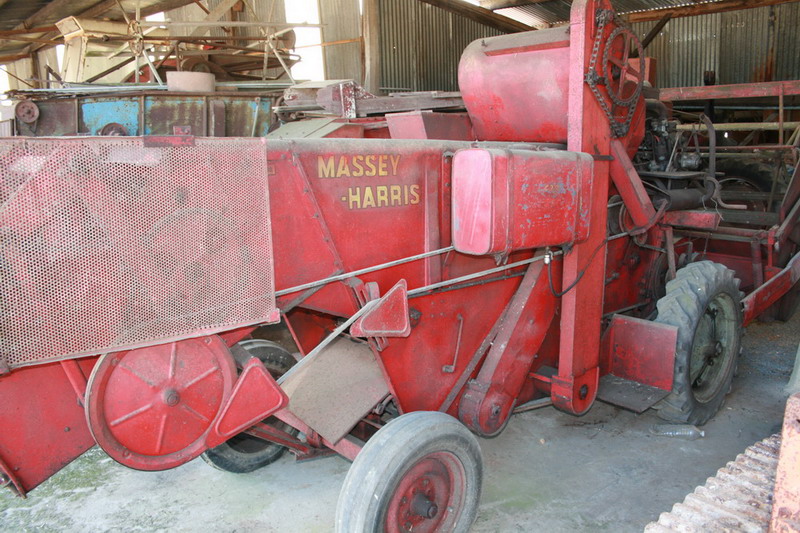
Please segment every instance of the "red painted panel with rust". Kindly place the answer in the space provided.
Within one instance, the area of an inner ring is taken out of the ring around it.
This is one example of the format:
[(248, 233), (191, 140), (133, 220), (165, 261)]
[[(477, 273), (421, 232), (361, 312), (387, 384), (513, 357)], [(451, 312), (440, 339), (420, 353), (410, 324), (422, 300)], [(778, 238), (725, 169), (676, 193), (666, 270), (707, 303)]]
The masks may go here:
[(785, 411), (783, 428), (781, 438), (781, 447), (778, 465), (775, 478), (775, 486), (771, 521), (769, 531), (778, 532), (787, 532), (796, 531), (800, 524), (800, 394), (795, 394), (788, 399)]
[(656, 387), (668, 391), (672, 389), (674, 368), (673, 354), (677, 339), (677, 327), (621, 315), (614, 315), (610, 325), (604, 333), (603, 340), (608, 356), (608, 369), (603, 371), (618, 377)]
[(665, 88), (659, 90), (659, 98), (668, 101), (677, 101), (759, 97), (778, 97), (781, 93), (785, 96), (800, 95), (800, 80), (793, 80), (789, 81), (782, 81), (744, 84), (722, 85), (691, 87)]
[(567, 245), (584, 240), (587, 236), (592, 176), (592, 159), (586, 154), (562, 151), (550, 152), (472, 148), (458, 151), (455, 155), (453, 165), (453, 197), (452, 202), (454, 247), (461, 252), (476, 255), (485, 255), (551, 246)]
[(569, 62), (569, 26), (558, 28), (513, 34), (475, 41), (464, 50), (459, 67), (459, 87), (479, 140), (554, 142), (566, 143), (567, 138), (567, 104), (569, 92), (569, 69), (565, 67)]
[[(16, 370), (0, 379), (0, 397), (2, 401), (0, 412), (0, 426), (3, 430), (0, 446), (0, 459), (20, 482), (24, 491), (29, 491), (51, 476), (94, 445), (94, 441), (87, 427), (83, 405), (79, 403), (76, 393), (59, 363), (50, 363)], [(78, 360), (84, 376), (89, 376), (97, 357)]]

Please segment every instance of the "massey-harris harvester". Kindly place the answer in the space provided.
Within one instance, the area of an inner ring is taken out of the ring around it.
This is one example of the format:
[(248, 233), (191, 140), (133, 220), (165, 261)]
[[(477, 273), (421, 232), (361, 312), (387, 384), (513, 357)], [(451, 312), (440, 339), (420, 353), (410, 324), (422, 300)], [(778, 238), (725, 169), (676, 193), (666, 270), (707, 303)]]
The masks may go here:
[[(465, 531), (476, 515), (483, 471), (476, 435), (493, 436), (503, 430), (514, 408), (534, 400), (580, 416), (599, 398), (641, 411), (655, 405), (668, 420), (704, 424), (719, 408), (735, 371), (742, 327), (763, 311), (785, 303), (800, 271), (800, 260), (791, 257), (796, 235), (798, 179), (786, 191), (775, 227), (758, 231), (721, 225), (722, 201), (714, 167), (714, 141), (710, 135), (708, 166), (685, 150), (661, 103), (644, 100), (641, 44), (602, 0), (574, 1), (570, 26), (476, 41), (463, 54), (459, 76), (467, 114), (427, 113), (386, 117), (407, 139), (79, 138), (1, 140), (0, 274), (2, 278), (0, 412), (0, 464), (6, 485), (23, 495), (94, 444), (130, 468), (160, 471), (201, 456), (224, 471), (249, 471), (273, 461), (286, 447), (302, 458), (334, 451), (354, 461), (341, 494), (336, 520), (339, 531)], [(278, 323), (286, 325), (302, 356), (295, 357), (263, 336)], [(351, 122), (361, 137), (376, 135), (376, 121)]]

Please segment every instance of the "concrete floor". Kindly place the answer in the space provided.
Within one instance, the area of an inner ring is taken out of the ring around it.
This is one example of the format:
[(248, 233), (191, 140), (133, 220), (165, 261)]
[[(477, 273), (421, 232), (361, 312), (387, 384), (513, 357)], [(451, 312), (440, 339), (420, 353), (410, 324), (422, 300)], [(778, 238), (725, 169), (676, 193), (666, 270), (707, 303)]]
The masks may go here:
[[(800, 337), (800, 313), (789, 323), (753, 324), (747, 331), (739, 374), (723, 410), (705, 427), (706, 437), (693, 442), (649, 435), (648, 429), (659, 421), (651, 411), (639, 416), (598, 402), (586, 416), (578, 418), (547, 408), (515, 416), (500, 437), (481, 441), (486, 471), (481, 507), (473, 532), (518, 531), (640, 531), (749, 445), (779, 430), (786, 396), (782, 389), (789, 377)], [(10, 531), (124, 531), (331, 532), (337, 497), (349, 464), (339, 457), (297, 464), (288, 455), (261, 471), (244, 475), (227, 474), (213, 469), (199, 459), (171, 471), (156, 473), (137, 472), (120, 466), (95, 448), (34, 491), (27, 500), (16, 499), (4, 492), (0, 496), (0, 529)]]

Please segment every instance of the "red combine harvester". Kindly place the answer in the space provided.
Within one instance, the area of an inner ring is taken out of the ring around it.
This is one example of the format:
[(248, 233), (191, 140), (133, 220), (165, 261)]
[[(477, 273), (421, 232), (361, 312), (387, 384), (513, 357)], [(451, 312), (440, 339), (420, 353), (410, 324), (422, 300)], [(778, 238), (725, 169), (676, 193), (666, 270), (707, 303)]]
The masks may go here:
[[(350, 139), (270, 139), (166, 137), (0, 139), (0, 271), (2, 275), (0, 399), (0, 466), (5, 484), (22, 496), (96, 443), (122, 465), (143, 470), (171, 469), (200, 455), (220, 469), (243, 473), (264, 466), (288, 449), (301, 459), (334, 452), (354, 461), (340, 497), (336, 520), (338, 531), (465, 531), (476, 517), (483, 469), (476, 435), (493, 437), (503, 430), (515, 408), (552, 402), (559, 410), (581, 416), (598, 398), (639, 412), (654, 406), (668, 420), (702, 425), (718, 410), (732, 382), (743, 327), (764, 311), (789, 308), (800, 271), (796, 255), (799, 179), (790, 184), (780, 206), (780, 225), (757, 231), (725, 224), (717, 208), (739, 209), (723, 203), (714, 166), (714, 135), (709, 135), (709, 165), (690, 156), (660, 102), (646, 99), (641, 44), (603, 0), (575, 0), (570, 26), (484, 39), (469, 45), (462, 58), (459, 79), (467, 114), (429, 112), (389, 115), (382, 130), (375, 121), (350, 120)], [(290, 332), (300, 356), (264, 338), (278, 323)]]

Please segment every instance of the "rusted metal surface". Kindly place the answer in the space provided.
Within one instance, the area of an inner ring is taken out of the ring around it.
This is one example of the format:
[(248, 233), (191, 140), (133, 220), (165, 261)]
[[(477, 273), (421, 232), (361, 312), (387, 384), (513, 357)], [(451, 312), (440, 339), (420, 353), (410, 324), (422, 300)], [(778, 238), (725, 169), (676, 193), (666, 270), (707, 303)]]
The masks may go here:
[[(799, 37), (800, 4), (791, 3), (730, 12), (706, 14), (682, 18), (673, 18), (647, 48), (647, 55), (655, 58), (658, 62), (658, 87), (683, 87), (698, 86), (703, 83), (703, 72), (714, 70), (720, 83), (725, 84), (794, 80), (800, 78), (800, 62), (792, 49)], [(654, 21), (635, 22), (631, 25), (640, 37), (644, 37), (658, 22)]]
[[(587, 237), (589, 228), (588, 219), (591, 185), (593, 178), (592, 160), (588, 155), (571, 152), (537, 152), (474, 148), (458, 151), (453, 158), (453, 243), (457, 251), (474, 255), (503, 254), (526, 249), (568, 245), (582, 241)], [(564, 216), (557, 218), (548, 215), (554, 212), (563, 212)]]
[(748, 83), (729, 85), (685, 87), (664, 88), (659, 90), (659, 95), (662, 100), (669, 101), (703, 100), (712, 99), (739, 98), (776, 97), (782, 93), (786, 96), (800, 95), (800, 80), (792, 81), (779, 81), (764, 83)]
[(789, 262), (786, 267), (768, 281), (751, 293), (742, 301), (744, 308), (743, 324), (747, 325), (756, 317), (769, 307), (776, 302), (800, 281), (800, 254), (796, 254)]
[(326, 439), (336, 443), (389, 392), (379, 365), (368, 345), (341, 338), (321, 352), (314, 365), (309, 365), (302, 371), (294, 374), (281, 385), (289, 397), (288, 409)]
[(38, 115), (32, 120), (24, 121), (18, 117), (16, 124), (17, 135), (39, 137), (86, 134), (93, 135), (172, 135), (174, 126), (189, 126), (193, 135), (220, 137), (249, 137), (266, 135), (270, 124), (270, 96), (237, 93), (175, 94), (164, 91), (141, 91), (136, 93), (81, 96), (22, 101), (18, 106), (33, 105), (37, 106)]
[(658, 521), (648, 524), (645, 528), (646, 533), (655, 533), (679, 531), (684, 532), (735, 531), (761, 533), (767, 529), (772, 511), (772, 495), (775, 484), (775, 475), (781, 443), (780, 435), (776, 434), (750, 447), (742, 454), (717, 472), (716, 476), (709, 478), (705, 485), (699, 487), (682, 502), (675, 504), (671, 512), (662, 513)]
[(782, 442), (776, 477), (770, 531), (774, 533), (786, 533), (800, 531), (800, 394), (795, 394), (788, 399), (784, 416), (784, 423), (782, 433)]
[(463, 108), (463, 102), (460, 93), (435, 91), (407, 93), (400, 93), (389, 96), (378, 96), (371, 94), (358, 84), (350, 80), (317, 81), (305, 82), (293, 86), (284, 92), (285, 105), (275, 108), (278, 113), (287, 113), (307, 111), (314, 113), (324, 112), (344, 118), (364, 117), (370, 115), (402, 112), (411, 110)]

